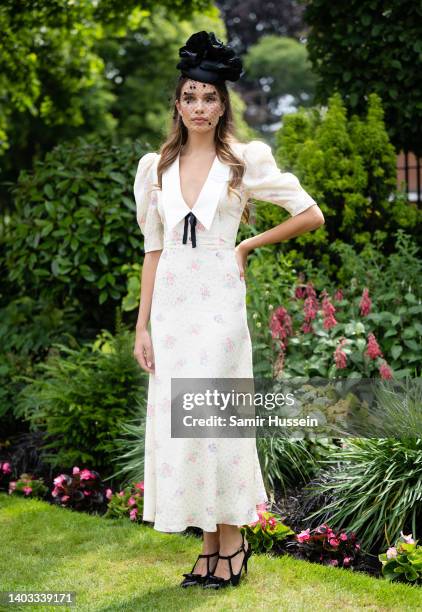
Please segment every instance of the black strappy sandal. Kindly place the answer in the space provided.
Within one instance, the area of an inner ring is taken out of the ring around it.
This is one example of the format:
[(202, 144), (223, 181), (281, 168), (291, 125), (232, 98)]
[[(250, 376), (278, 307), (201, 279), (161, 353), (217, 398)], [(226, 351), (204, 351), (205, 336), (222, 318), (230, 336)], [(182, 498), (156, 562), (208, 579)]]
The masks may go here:
[[(197, 559), (195, 562), (191, 572), (182, 574), (186, 576), (179, 586), (185, 587), (192, 586), (198, 584), (203, 584), (206, 579), (212, 574), (210, 570), (210, 558), (218, 555), (218, 551), (211, 554), (199, 554)], [(193, 571), (197, 563), (200, 558), (207, 558), (207, 573), (204, 575), (193, 573)]]
[[(225, 556), (219, 554), (219, 559), (227, 559), (229, 564), (230, 573), (230, 577), (226, 579), (212, 574), (208, 576), (206, 580), (202, 583), (203, 588), (212, 588), (216, 589), (227, 586), (230, 582), (233, 586), (237, 586), (239, 583), (243, 566), (245, 569), (245, 573), (247, 573), (247, 562), (252, 553), (251, 545), (249, 544), (247, 551), (245, 548), (244, 532), (241, 532), (242, 538), (242, 543), (239, 549), (231, 555)], [(232, 558), (242, 551), (244, 552), (244, 557), (239, 572), (236, 574), (233, 573), (231, 561)]]

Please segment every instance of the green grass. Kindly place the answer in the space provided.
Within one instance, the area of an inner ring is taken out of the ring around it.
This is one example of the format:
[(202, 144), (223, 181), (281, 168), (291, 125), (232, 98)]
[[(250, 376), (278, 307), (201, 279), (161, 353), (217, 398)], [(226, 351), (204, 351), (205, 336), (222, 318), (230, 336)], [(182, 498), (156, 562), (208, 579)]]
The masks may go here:
[[(288, 556), (273, 558), (267, 555), (252, 555), (248, 568), (249, 572), (238, 588), (229, 587), (219, 592), (209, 592), (197, 587), (185, 590), (179, 587), (183, 572), (190, 571), (200, 547), (200, 540), (192, 536), (162, 533), (144, 525), (134, 525), (129, 520), (114, 521), (53, 506), (45, 502), (0, 494), (0, 590), (76, 591), (76, 610), (126, 611), (149, 610), (269, 610), (331, 610), (337, 608), (348, 611), (365, 610), (422, 610), (422, 588), (403, 584), (393, 584), (366, 575), (296, 560)], [(14, 606), (1, 608), (5, 610), (65, 610), (71, 607)]]

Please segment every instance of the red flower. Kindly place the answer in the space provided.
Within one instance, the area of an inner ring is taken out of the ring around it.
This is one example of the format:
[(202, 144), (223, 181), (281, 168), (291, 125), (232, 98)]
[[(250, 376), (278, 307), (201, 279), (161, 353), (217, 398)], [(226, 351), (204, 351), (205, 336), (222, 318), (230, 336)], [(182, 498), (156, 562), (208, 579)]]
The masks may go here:
[(393, 378), (393, 374), (391, 369), (385, 361), (384, 361), (379, 368), (379, 371), (382, 379), (391, 379)]
[(343, 369), (347, 367), (347, 357), (346, 353), (342, 350), (342, 348), (347, 342), (347, 340), (343, 337), (341, 338), (340, 339), (339, 344), (335, 350), (333, 354), (334, 355), (335, 363), (337, 369)]
[(363, 291), (360, 303), (360, 312), (361, 316), (367, 316), (370, 312), (372, 303), (370, 298), (369, 297), (369, 292), (367, 287)]
[(373, 333), (369, 333), (368, 335), (367, 344), (367, 349), (365, 353), (366, 355), (375, 360), (378, 356), (382, 357), (383, 356), (382, 352)]
[(273, 339), (278, 338), (281, 342), (282, 347), (285, 347), (287, 338), (292, 335), (293, 330), (292, 327), (292, 321), (290, 316), (287, 311), (284, 307), (280, 306), (274, 312), (271, 317), (270, 324), (270, 328)]

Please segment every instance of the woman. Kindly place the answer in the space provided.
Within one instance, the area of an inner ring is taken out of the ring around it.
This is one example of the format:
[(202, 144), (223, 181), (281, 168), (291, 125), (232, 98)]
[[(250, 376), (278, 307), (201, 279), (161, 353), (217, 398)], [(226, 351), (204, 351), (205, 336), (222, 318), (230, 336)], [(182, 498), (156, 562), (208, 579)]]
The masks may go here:
[[(183, 587), (201, 583), (206, 588), (216, 588), (237, 583), (252, 551), (239, 527), (258, 520), (257, 508), (268, 501), (264, 486), (254, 438), (202, 437), (175, 437), (170, 434), (173, 415), (172, 379), (225, 378), (253, 378), (251, 342), (247, 323), (244, 274), (248, 253), (254, 248), (288, 239), (320, 226), (324, 221), (321, 211), (293, 174), (279, 172), (269, 146), (257, 139), (245, 145), (234, 138), (232, 112), (225, 80), (237, 81), (243, 71), (240, 59), (212, 33), (202, 31), (192, 35), (179, 51), (181, 75), (176, 90), (172, 129), (159, 154), (147, 153), (139, 161), (134, 187), (138, 223), (143, 234), (145, 255), (142, 273), (142, 287), (134, 354), (141, 367), (150, 374), (145, 441), (144, 499), (143, 520), (153, 522), (156, 530), (168, 532), (184, 531), (189, 524), (203, 529), (203, 547), (190, 573), (184, 574)], [(248, 217), (247, 199), (251, 197), (269, 201), (288, 210), (292, 217), (280, 225), (234, 246), (241, 216)], [(150, 318), (151, 337), (147, 329)]]

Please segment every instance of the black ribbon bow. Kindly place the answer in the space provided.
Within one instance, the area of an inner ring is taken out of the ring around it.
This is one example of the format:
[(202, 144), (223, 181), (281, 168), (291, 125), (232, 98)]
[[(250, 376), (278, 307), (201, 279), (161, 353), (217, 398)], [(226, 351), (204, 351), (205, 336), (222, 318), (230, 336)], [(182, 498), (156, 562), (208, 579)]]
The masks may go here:
[(185, 216), (185, 220), (183, 238), (183, 244), (187, 244), (188, 227), (188, 223), (190, 223), (191, 227), (191, 233), (192, 247), (196, 247), (196, 237), (195, 228), (197, 220), (196, 216), (191, 212)]

